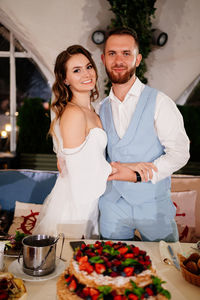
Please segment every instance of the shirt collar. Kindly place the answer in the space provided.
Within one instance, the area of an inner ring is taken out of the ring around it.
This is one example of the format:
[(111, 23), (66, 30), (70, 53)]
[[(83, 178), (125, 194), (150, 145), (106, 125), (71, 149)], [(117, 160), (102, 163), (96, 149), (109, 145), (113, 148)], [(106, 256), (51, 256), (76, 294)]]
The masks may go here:
[(112, 87), (109, 94), (109, 98), (111, 102), (112, 101), (119, 103), (124, 103), (129, 96), (134, 96), (139, 97), (144, 87), (144, 85), (136, 76), (136, 79), (134, 83), (128, 92), (123, 102), (122, 102), (115, 96)]

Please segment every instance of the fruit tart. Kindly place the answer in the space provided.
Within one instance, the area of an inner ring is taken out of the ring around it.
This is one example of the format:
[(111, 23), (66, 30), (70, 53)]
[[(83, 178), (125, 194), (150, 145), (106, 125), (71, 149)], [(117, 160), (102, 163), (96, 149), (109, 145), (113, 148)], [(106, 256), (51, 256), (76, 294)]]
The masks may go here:
[(15, 278), (12, 273), (6, 272), (0, 272), (0, 299), (3, 300), (26, 300), (27, 298), (27, 294), (25, 286), (22, 279), (18, 278)]
[(170, 299), (170, 293), (162, 287), (163, 281), (157, 277), (155, 269), (152, 267), (152, 263), (150, 258), (146, 251), (142, 250), (135, 246), (120, 242), (105, 241), (96, 241), (94, 244), (82, 245), (75, 250), (74, 255), (67, 270), (62, 274), (57, 283), (57, 294), (59, 300), (75, 299), (86, 299), (95, 300), (99, 299), (120, 300), (132, 299), (136, 300), (145, 299), (151, 300), (156, 299)]

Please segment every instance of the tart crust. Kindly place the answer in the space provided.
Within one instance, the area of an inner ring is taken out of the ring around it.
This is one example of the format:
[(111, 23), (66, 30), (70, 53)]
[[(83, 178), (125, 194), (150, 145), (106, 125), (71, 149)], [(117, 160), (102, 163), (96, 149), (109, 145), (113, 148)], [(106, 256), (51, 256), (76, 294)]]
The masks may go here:
[[(58, 300), (79, 300), (83, 299), (81, 298), (77, 295), (69, 290), (66, 284), (65, 279), (65, 275), (68, 274), (69, 274), (69, 269), (66, 269), (61, 275), (57, 283), (57, 294)], [(159, 295), (149, 297), (148, 300), (167, 300), (167, 299), (164, 295), (160, 294), (157, 294)]]
[[(126, 277), (127, 278), (121, 277), (113, 278), (109, 276), (99, 275), (101, 274), (95, 274), (97, 273), (93, 271), (94, 275), (92, 274), (88, 275), (87, 272), (78, 270), (78, 263), (72, 259), (71, 258), (69, 269), (69, 275), (73, 275), (77, 278), (78, 282), (90, 287), (96, 288), (100, 285), (109, 285), (113, 289), (120, 293), (124, 293), (126, 289), (131, 289), (132, 287), (130, 280), (133, 280), (139, 287), (143, 287), (151, 283), (152, 283), (151, 275), (156, 275), (156, 271), (155, 270), (151, 268), (150, 270), (144, 271), (144, 274), (140, 274), (136, 276)], [(120, 281), (121, 278), (121, 283)]]
[(66, 284), (64, 275), (69, 273), (68, 272), (66, 269), (61, 275), (58, 281), (57, 282), (57, 294), (58, 300), (68, 300), (72, 299), (73, 300), (77, 300), (82, 299), (74, 293), (70, 292)]

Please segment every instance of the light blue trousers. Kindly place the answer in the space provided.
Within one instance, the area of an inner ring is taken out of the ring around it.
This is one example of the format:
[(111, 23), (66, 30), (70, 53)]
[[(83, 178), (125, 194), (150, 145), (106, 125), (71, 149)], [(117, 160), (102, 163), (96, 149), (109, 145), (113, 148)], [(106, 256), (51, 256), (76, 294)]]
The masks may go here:
[(129, 203), (122, 197), (115, 202), (111, 201), (103, 197), (99, 199), (100, 219), (100, 232), (103, 238), (108, 239), (125, 240), (129, 240), (133, 239), (136, 228), (140, 233), (143, 241), (155, 241), (164, 240), (168, 242), (173, 242), (178, 241), (178, 232), (176, 223), (174, 219), (176, 211), (175, 207), (170, 199), (166, 199), (153, 202), (150, 203), (148, 202), (141, 205), (133, 205), (133, 206)]

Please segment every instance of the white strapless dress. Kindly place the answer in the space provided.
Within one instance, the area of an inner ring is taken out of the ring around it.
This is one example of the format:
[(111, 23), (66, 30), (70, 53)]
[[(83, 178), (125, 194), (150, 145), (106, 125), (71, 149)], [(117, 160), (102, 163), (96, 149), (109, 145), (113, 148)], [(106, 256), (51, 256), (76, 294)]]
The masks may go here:
[(51, 192), (47, 197), (45, 201), (36, 224), (33, 234), (39, 234), (56, 235), (63, 232), (67, 238), (80, 238), (83, 236), (87, 238), (98, 236), (99, 232), (98, 227), (98, 217), (99, 213), (98, 206), (98, 199), (104, 192), (106, 188), (107, 179), (111, 171), (111, 167), (105, 159), (105, 150), (107, 143), (107, 136), (104, 130), (100, 128), (95, 128), (91, 129), (85, 141), (78, 147), (70, 149), (63, 148), (63, 142), (60, 134), (59, 123), (55, 125), (54, 151), (56, 151), (62, 171), (59, 175), (54, 187)]

